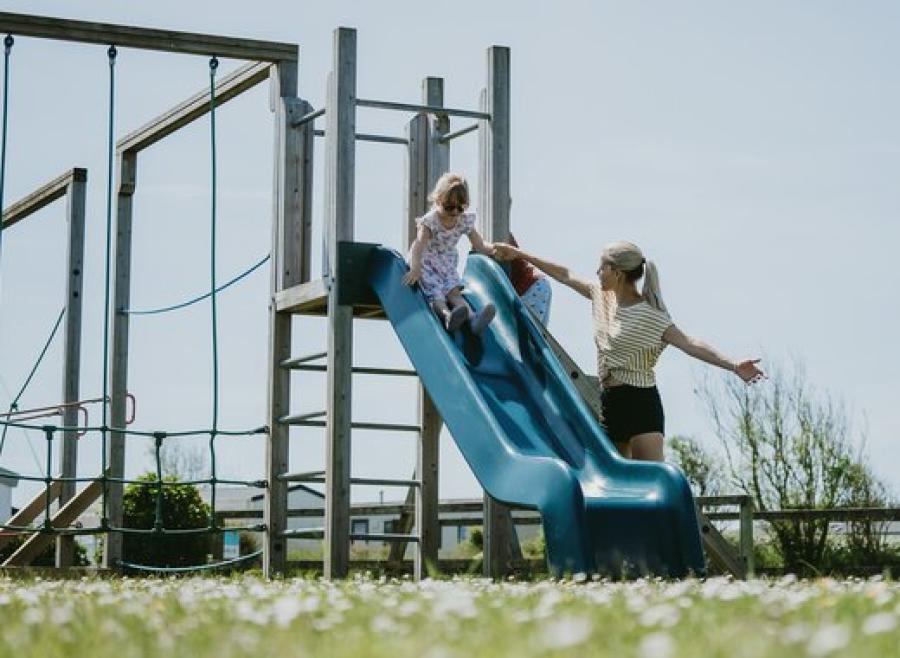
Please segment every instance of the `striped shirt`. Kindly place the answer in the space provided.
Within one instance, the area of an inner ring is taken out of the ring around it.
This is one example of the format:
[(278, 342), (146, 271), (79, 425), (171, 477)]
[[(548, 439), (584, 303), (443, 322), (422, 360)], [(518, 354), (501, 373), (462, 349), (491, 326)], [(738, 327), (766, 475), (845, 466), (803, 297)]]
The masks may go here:
[(665, 330), (673, 324), (671, 318), (665, 313), (651, 306), (645, 301), (626, 307), (618, 306), (614, 293), (602, 291), (598, 283), (591, 286), (595, 342), (597, 347), (598, 377), (602, 383), (608, 376), (623, 384), (645, 388), (655, 386), (655, 376), (653, 370), (666, 344), (661, 338)]

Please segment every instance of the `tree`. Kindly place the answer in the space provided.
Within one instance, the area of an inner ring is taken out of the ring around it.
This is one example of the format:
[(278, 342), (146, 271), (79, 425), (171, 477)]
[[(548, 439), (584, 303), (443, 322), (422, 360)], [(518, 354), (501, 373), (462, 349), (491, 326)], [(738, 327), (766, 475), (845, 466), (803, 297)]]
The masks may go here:
[(691, 437), (676, 435), (667, 440), (668, 459), (681, 467), (696, 495), (702, 496), (717, 495), (723, 491), (722, 476), (722, 470), (717, 458)]
[[(733, 378), (705, 382), (699, 391), (710, 412), (725, 454), (731, 484), (747, 494), (754, 496), (761, 510), (827, 508), (859, 504), (867, 492), (874, 493), (880, 486), (853, 445), (859, 441), (844, 405), (827, 394), (818, 392), (809, 384), (802, 364), (795, 364), (790, 371), (773, 368), (767, 383), (749, 387)], [(827, 544), (829, 528), (827, 520), (775, 521), (771, 526), (777, 548), (788, 570), (802, 571), (821, 563)]]
[[(123, 551), (126, 561), (138, 564), (167, 567), (191, 566), (205, 563), (207, 556), (211, 551), (211, 536), (207, 533), (161, 534), (141, 534), (125, 533)], [(179, 484), (174, 476), (164, 477), (165, 486), (161, 486), (161, 526), (167, 529), (198, 529), (208, 527), (210, 507), (203, 501), (196, 486)], [(137, 479), (141, 482), (126, 486), (123, 500), (125, 528), (153, 529), (156, 523), (157, 495), (160, 486), (154, 473), (146, 473)]]

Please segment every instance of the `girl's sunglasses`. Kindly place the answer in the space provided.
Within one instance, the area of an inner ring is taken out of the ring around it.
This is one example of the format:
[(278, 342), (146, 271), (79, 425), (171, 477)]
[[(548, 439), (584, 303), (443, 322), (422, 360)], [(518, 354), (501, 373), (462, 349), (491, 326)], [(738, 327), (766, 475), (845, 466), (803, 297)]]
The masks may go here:
[(465, 210), (465, 206), (461, 205), (443, 205), (442, 207), (445, 211), (453, 213), (461, 213)]

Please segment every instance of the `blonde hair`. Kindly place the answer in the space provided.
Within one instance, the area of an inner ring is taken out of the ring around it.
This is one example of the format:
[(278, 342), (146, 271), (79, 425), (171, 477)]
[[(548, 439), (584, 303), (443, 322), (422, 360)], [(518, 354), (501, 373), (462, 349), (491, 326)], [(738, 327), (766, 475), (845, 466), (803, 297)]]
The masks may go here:
[(662, 297), (657, 266), (650, 260), (646, 259), (638, 246), (626, 241), (617, 241), (606, 246), (601, 255), (601, 259), (605, 259), (614, 269), (623, 272), (629, 281), (637, 281), (643, 276), (644, 280), (641, 295), (648, 304), (668, 315), (668, 311)]
[(442, 175), (438, 180), (428, 197), (430, 203), (439, 205), (444, 207), (455, 204), (465, 206), (469, 206), (469, 191), (466, 179), (460, 174), (448, 172)]

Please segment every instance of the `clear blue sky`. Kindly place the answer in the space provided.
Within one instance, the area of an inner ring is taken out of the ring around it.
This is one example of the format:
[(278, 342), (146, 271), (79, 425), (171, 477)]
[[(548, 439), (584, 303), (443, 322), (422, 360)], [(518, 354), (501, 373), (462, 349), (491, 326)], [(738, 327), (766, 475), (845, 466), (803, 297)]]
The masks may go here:
[[(630, 238), (658, 263), (665, 297), (678, 325), (736, 356), (763, 354), (772, 361), (804, 360), (814, 385), (844, 399), (867, 436), (876, 471), (895, 486), (898, 432), (895, 335), (900, 315), (895, 251), (900, 241), (900, 73), (900, 8), (893, 2), (499, 2), (367, 2), (141, 3), (8, 0), (5, 10), (293, 42), (301, 45), (301, 95), (321, 107), (335, 26), (358, 28), (359, 96), (417, 102), (423, 76), (444, 76), (448, 105), (474, 107), (485, 78), (485, 48), (496, 43), (512, 48), (512, 224), (521, 243), (590, 275), (604, 242)], [(88, 245), (86, 267), (83, 395), (91, 398), (100, 392), (107, 64), (104, 47), (19, 38), (14, 46), (6, 201), (11, 202), (73, 165), (90, 168)], [(134, 230), (133, 305), (143, 307), (167, 304), (203, 291), (208, 282), (208, 124), (201, 121), (140, 156)], [(4, 407), (26, 374), (62, 304), (65, 251), (61, 203), (4, 234), (0, 326), (0, 402)], [(130, 389), (138, 398), (138, 427), (148, 430), (208, 426), (210, 403), (209, 308), (200, 306), (174, 316), (133, 319)], [(272, 124), (264, 85), (219, 112), (220, 280), (241, 271), (269, 250)], [(222, 426), (253, 427), (264, 421), (267, 275), (261, 271), (221, 298)], [(203, 58), (120, 50), (116, 131), (121, 136), (207, 84), (207, 61)], [(403, 207), (403, 152), (398, 147), (360, 143), (357, 162), (357, 238), (399, 246)], [(692, 389), (708, 369), (671, 349), (658, 370), (669, 433), (690, 434), (714, 446), (711, 426)], [(353, 466), (355, 474), (408, 477), (415, 458), (411, 439), (366, 433), (355, 439)], [(551, 328), (585, 369), (595, 369), (588, 304), (557, 286)], [(414, 387), (362, 382), (355, 390), (354, 415), (361, 420), (412, 421)], [(358, 364), (404, 365), (404, 354), (384, 323), (360, 322), (356, 330)], [(223, 445), (220, 476), (258, 477), (263, 471), (264, 446), (251, 440)], [(476, 497), (481, 491), (447, 436), (442, 449), (441, 496)], [(51, 403), (59, 397), (60, 341), (23, 402), (30, 407)], [(314, 469), (323, 463), (323, 433), (294, 430), (292, 468)], [(322, 409), (325, 378), (306, 374), (295, 379), (294, 411)], [(38, 469), (24, 437), (12, 434), (2, 465), (24, 473)], [(361, 109), (359, 130), (401, 134), (406, 117)], [(319, 351), (326, 343), (321, 320), (297, 321), (296, 353)], [(477, 146), (473, 135), (453, 146), (452, 167), (475, 177)], [(82, 441), (82, 474), (97, 474), (99, 460), (96, 438)], [(129, 473), (148, 466), (144, 441), (129, 443)], [(318, 187), (315, 240), (321, 240), (322, 193)], [(356, 499), (377, 499), (377, 491), (360, 489)], [(35, 489), (21, 486), (16, 501)]]

